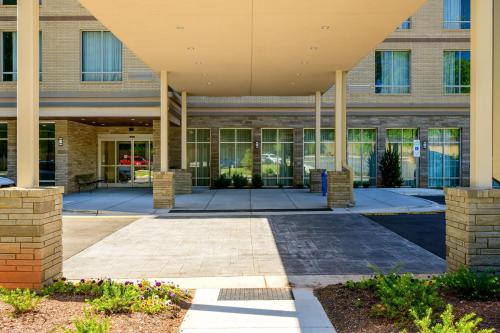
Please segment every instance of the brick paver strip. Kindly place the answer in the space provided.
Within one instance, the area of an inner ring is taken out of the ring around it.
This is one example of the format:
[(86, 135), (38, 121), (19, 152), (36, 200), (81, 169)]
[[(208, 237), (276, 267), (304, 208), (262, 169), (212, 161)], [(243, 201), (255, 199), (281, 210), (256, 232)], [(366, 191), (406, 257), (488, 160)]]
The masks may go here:
[(218, 301), (232, 301), (267, 300), (295, 300), (291, 289), (285, 288), (248, 288), (230, 289), (224, 288), (219, 290)]

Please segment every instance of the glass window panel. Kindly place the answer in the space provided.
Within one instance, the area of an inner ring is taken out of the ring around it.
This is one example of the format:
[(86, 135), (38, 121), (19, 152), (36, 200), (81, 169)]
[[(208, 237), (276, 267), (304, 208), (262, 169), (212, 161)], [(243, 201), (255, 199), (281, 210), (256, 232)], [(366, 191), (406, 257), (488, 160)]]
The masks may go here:
[(398, 94), (406, 94), (410, 92), (410, 51), (376, 51), (375, 56), (375, 93)]
[(236, 141), (239, 142), (252, 142), (252, 130), (250, 129), (237, 129), (236, 132)]
[[(457, 186), (460, 184), (460, 166), (461, 162), (460, 149), (460, 129), (430, 129), (429, 134), (431, 130), (434, 135), (429, 138), (429, 186), (432, 187)], [(440, 133), (439, 137), (436, 133)]]
[(222, 143), (220, 146), (220, 174), (223, 175), (232, 175), (233, 173), (232, 172), (236, 166), (235, 155), (235, 148), (236, 148), (234, 143)]
[(335, 140), (335, 130), (333, 129), (321, 129), (321, 136), (320, 140), (323, 142), (334, 142)]
[(7, 131), (7, 124), (3, 123), (0, 123), (0, 139), (7, 139), (8, 134)]
[(187, 142), (196, 142), (196, 129), (188, 129), (187, 132)]
[(444, 28), (453, 30), (466, 29), (470, 29), (471, 22), (470, 24), (471, 11), (470, 0), (444, 0), (444, 8), (443, 14)]
[(129, 166), (122, 165), (117, 167), (116, 166), (116, 170), (118, 179), (117, 179), (119, 183), (131, 183), (131, 167)]
[(401, 130), (399, 129), (388, 129), (387, 132), (387, 140), (390, 142), (400, 142), (401, 140)]
[(51, 123), (41, 123), (39, 126), (39, 135), (41, 139), (46, 138), (50, 138), (54, 139), (55, 137), (55, 124)]
[(114, 165), (115, 163), (115, 142), (113, 141), (102, 141), (101, 144), (101, 164), (104, 165)]
[(40, 182), (55, 181), (55, 140), (39, 140), (39, 172)]
[(360, 142), (361, 140), (361, 129), (348, 129), (348, 141), (355, 142)]
[(210, 142), (210, 129), (197, 129), (197, 142)]
[(362, 132), (362, 141), (365, 142), (375, 142), (376, 140), (376, 130), (374, 129), (364, 129)]
[(8, 148), (8, 144), (7, 140), (0, 140), (0, 175), (6, 175), (7, 171), (7, 166)]
[(103, 31), (84, 31), (82, 34), (82, 81), (122, 81), (122, 44), (111, 32)]
[(293, 129), (279, 129), (278, 132), (278, 141), (283, 142), (293, 142)]
[(273, 176), (276, 177), (278, 173), (277, 162), (276, 164), (277, 158), (276, 154), (277, 150), (277, 143), (262, 143), (262, 156), (261, 161), (262, 165), (261, 166), (263, 177), (269, 177)]
[(315, 142), (315, 130), (313, 129), (304, 129), (304, 142)]
[(277, 130), (275, 129), (262, 129), (262, 142), (277, 142)]
[(235, 129), (221, 129), (220, 132), (220, 141), (223, 142), (235, 142), (236, 137), (235, 134)]

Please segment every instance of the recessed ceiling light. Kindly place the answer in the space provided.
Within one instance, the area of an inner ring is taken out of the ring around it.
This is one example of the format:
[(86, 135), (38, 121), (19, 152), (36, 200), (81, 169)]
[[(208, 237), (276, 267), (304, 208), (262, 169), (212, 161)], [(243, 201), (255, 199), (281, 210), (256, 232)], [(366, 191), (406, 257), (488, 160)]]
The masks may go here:
[(296, 76), (299, 77), (303, 74), (300, 73), (297, 73)]
[(207, 85), (212, 85), (212, 82), (209, 81), (208, 83), (207, 81)]
[(135, 118), (131, 118), (131, 121), (135, 121)]
[(190, 51), (195, 51), (195, 47), (187, 47), (187, 50)]
[(81, 118), (82, 121), (87, 120), (85, 118)]
[(92, 124), (95, 124), (97, 122), (93, 121), (92, 120)]
[(302, 65), (306, 65), (310, 63), (307, 61), (302, 60), (301, 63)]
[(295, 85), (295, 81), (294, 83), (293, 81), (289, 84), (294, 85)]
[(101, 124), (101, 126), (105, 126), (105, 124)]
[(201, 61), (197, 61), (196, 60), (195, 65), (200, 65), (204, 63)]
[(323, 25), (322, 27), (321, 25), (321, 30), (330, 30), (331, 28), (331, 26), (329, 25)]
[(312, 51), (317, 51), (319, 48), (316, 46), (311, 46), (310, 49)]
[(201, 74), (205, 77), (207, 77), (209, 75), (206, 73)]
[(184, 30), (184, 26), (177, 26), (176, 29), (179, 30)]

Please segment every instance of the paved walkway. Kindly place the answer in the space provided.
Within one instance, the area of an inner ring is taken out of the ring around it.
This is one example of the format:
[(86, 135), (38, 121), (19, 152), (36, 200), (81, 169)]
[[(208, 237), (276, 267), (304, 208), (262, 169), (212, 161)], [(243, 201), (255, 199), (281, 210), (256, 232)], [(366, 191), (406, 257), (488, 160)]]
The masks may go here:
[(285, 281), (296, 277), (371, 274), (370, 263), (386, 271), (400, 263), (402, 271), (427, 274), (444, 272), (446, 264), (443, 260), (365, 217), (358, 215), (295, 215), (256, 217), (238, 217), (144, 218), (126, 226), (65, 261), (63, 267), (64, 275), (71, 279), (106, 277), (121, 279), (150, 278), (236, 277), (278, 277)]
[[(195, 212), (203, 213), (233, 211), (257, 212), (268, 211), (326, 210), (326, 198), (319, 194), (309, 193), (308, 189), (237, 189), (211, 190), (204, 188), (195, 188), (192, 195), (176, 195), (176, 208), (169, 213), (178, 212), (186, 212), (191, 215)], [(64, 196), (64, 208), (66, 215), (72, 212), (81, 213), (106, 214), (115, 213), (153, 214), (166, 215), (169, 211), (153, 209), (151, 189), (140, 188), (132, 189), (102, 189), (92, 192), (70, 194)], [(348, 209), (337, 209), (334, 213), (375, 213), (388, 212), (395, 213), (441, 211), (445, 207), (431, 201), (399, 193), (393, 190), (379, 189), (356, 189), (354, 192), (356, 203), (355, 207)], [(424, 189), (419, 189), (418, 194), (425, 193)]]
[(181, 333), (223, 332), (240, 333), (334, 333), (335, 331), (319, 302), (309, 289), (293, 289), (294, 300), (264, 300), (226, 301), (218, 301), (219, 289), (197, 289), (192, 306), (186, 315), (180, 329)]

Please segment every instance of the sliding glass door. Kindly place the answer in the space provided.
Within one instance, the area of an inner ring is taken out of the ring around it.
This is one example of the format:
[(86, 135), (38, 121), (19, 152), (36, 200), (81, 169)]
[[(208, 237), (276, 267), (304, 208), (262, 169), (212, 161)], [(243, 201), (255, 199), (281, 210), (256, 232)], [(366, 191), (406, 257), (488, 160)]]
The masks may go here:
[(354, 175), (354, 181), (365, 183), (368, 182), (372, 186), (376, 186), (377, 164), (377, 156), (376, 151), (377, 133), (377, 129), (348, 129), (348, 164), (352, 167)]
[(401, 171), (403, 180), (403, 186), (412, 187), (416, 187), (418, 183), (418, 159), (414, 156), (413, 149), (413, 144), (414, 140), (418, 139), (418, 129), (414, 128), (407, 128), (403, 129), (388, 129), (386, 139), (386, 149), (390, 146), (393, 150), (397, 150), (400, 158)]
[(107, 186), (143, 187), (151, 186), (152, 178), (152, 135), (134, 137), (124, 136), (99, 136), (99, 178), (102, 178)]
[(261, 167), (264, 185), (267, 186), (289, 186), (293, 185), (293, 129), (262, 129)]
[[(331, 171), (335, 169), (335, 130), (330, 128), (322, 128), (320, 136), (320, 164), (319, 168)], [(311, 170), (316, 168), (315, 163), (315, 129), (310, 128), (308, 129), (304, 129), (304, 147), (303, 145), (304, 157), (303, 163), (304, 169), (304, 185), (309, 185), (310, 171)]]

